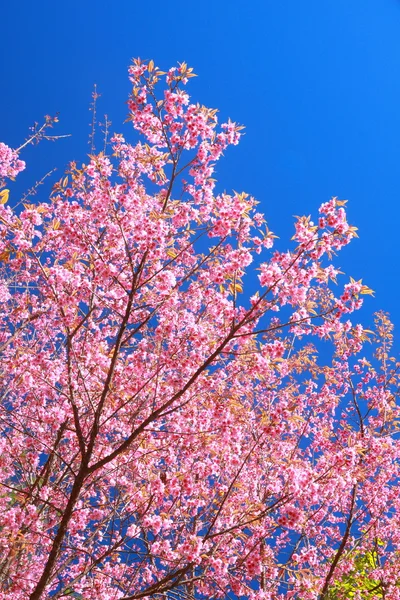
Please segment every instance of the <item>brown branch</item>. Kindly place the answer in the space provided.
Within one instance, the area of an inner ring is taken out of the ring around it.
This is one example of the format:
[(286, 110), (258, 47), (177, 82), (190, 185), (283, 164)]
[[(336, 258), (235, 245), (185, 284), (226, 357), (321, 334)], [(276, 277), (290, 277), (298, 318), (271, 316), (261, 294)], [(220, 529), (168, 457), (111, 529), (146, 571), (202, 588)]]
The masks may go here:
[(40, 600), (42, 594), (46, 587), (57, 559), (60, 548), (66, 534), (67, 528), (72, 516), (75, 505), (79, 497), (87, 470), (86, 464), (82, 464), (81, 468), (76, 478), (66, 507), (54, 540), (41, 576), (35, 588), (29, 597), (29, 600)]
[(353, 521), (353, 517), (355, 505), (356, 496), (357, 492), (357, 483), (353, 488), (351, 496), (350, 511), (348, 517), (345, 531), (343, 536), (342, 541), (336, 553), (328, 573), (326, 577), (324, 585), (321, 592), (320, 600), (327, 600), (328, 596), (329, 586), (335, 571), (337, 565), (344, 551), (350, 534), (351, 528)]
[[(182, 568), (176, 571), (171, 573), (141, 592), (128, 596), (123, 597), (121, 600), (135, 600), (146, 597), (150, 596), (151, 594), (164, 592), (174, 588), (182, 584), (182, 579), (187, 572), (193, 567), (193, 563), (189, 563), (189, 564)], [(176, 578), (176, 581), (171, 582), (171, 580)]]

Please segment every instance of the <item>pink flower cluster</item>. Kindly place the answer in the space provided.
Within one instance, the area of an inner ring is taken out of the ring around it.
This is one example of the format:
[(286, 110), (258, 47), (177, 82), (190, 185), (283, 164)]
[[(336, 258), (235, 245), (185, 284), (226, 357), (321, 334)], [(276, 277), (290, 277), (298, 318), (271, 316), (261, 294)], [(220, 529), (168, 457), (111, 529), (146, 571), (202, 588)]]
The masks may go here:
[(14, 150), (9, 147), (4, 143), (0, 142), (0, 181), (7, 178), (15, 178), (21, 171), (25, 169), (25, 162), (19, 159), (18, 153)]

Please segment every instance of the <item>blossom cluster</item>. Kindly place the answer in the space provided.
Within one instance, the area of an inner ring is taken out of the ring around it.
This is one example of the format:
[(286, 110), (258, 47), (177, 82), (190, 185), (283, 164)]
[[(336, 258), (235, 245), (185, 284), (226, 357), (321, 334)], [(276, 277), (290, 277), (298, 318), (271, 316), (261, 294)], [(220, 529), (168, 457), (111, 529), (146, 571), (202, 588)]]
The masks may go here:
[(17, 152), (9, 147), (5, 143), (0, 142), (0, 185), (4, 184), (4, 179), (12, 179), (16, 177), (21, 171), (25, 169), (25, 162), (19, 159), (19, 156)]

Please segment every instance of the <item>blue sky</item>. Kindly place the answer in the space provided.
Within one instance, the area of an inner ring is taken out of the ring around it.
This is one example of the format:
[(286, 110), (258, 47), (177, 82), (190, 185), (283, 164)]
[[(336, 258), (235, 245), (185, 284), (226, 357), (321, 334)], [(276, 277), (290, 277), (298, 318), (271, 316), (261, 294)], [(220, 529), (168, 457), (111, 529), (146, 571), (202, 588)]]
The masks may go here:
[(54, 166), (59, 167), (58, 179), (69, 160), (85, 161), (88, 145), (91, 93), (95, 82), (101, 95), (99, 113), (108, 113), (114, 131), (127, 131), (125, 103), (130, 87), (125, 71), (132, 57), (153, 58), (160, 68), (167, 68), (179, 61), (187, 61), (200, 77), (191, 81), (190, 91), (195, 100), (220, 110), (222, 118), (229, 117), (247, 126), (241, 144), (227, 153), (217, 170), (221, 188), (247, 191), (259, 199), (271, 229), (280, 236), (279, 246), (285, 249), (292, 234), (293, 214), (315, 214), (319, 204), (334, 195), (349, 199), (348, 209), (351, 223), (359, 227), (360, 239), (352, 243), (340, 256), (336, 263), (355, 278), (360, 278), (377, 292), (374, 299), (367, 299), (362, 319), (367, 323), (378, 308), (389, 311), (399, 330), (400, 194), (399, 153), (400, 137), (400, 0), (236, 0), (191, 2), (180, 0), (141, 2), (134, 0), (40, 1), (22, 0), (18, 3), (4, 3), (0, 10), (2, 56), (0, 107), (1, 111), (0, 140), (15, 147), (23, 141), (31, 124), (46, 114), (60, 113), (60, 125), (55, 133), (72, 133), (72, 138), (27, 149), (23, 156), (29, 167), (14, 187), (14, 197)]

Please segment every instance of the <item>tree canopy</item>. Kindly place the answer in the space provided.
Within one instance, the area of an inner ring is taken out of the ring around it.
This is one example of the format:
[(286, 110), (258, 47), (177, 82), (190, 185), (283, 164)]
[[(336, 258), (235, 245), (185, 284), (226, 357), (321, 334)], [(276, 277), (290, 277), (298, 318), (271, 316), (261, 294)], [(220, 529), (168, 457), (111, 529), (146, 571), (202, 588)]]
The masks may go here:
[[(317, 217), (296, 217), (290, 249), (274, 249), (278, 244), (254, 198), (242, 192), (221, 192), (214, 177), (215, 165), (229, 146), (238, 144), (242, 128), (230, 121), (218, 125), (217, 111), (191, 102), (185, 87), (194, 72), (184, 63), (163, 73), (152, 63), (136, 59), (128, 70), (133, 89), (128, 100), (128, 120), (141, 137), (131, 143), (119, 133), (106, 140), (104, 152), (91, 154), (87, 164), (72, 163), (46, 200), (17, 202), (5, 187), (1, 193), (0, 218), (0, 362), (1, 384), (0, 599), (33, 600), (70, 597), (82, 600), (135, 600), (141, 598), (224, 598), (324, 600), (335, 598), (399, 599), (399, 455), (399, 364), (391, 356), (392, 326), (386, 314), (379, 313), (371, 330), (350, 319), (371, 290), (360, 281), (345, 277), (335, 265), (336, 254), (356, 236), (356, 229), (347, 222), (345, 202), (333, 197), (321, 205)], [(24, 167), (18, 151), (0, 143), (0, 178), (15, 178)], [(49, 117), (32, 139), (43, 138), (54, 120)]]

